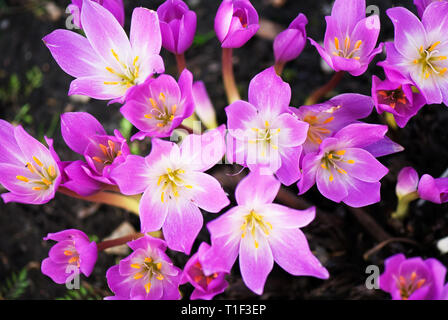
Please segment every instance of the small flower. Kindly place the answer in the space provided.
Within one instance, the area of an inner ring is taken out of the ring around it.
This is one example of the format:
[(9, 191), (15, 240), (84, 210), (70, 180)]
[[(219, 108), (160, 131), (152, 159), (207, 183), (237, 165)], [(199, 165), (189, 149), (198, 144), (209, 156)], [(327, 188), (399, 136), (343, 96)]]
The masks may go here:
[[(116, 19), (120, 24), (122, 26), (124, 26), (124, 22), (125, 18), (123, 0), (91, 0), (101, 5), (106, 9), (111, 12)], [(71, 14), (73, 18), (73, 22), (77, 27), (82, 29), (81, 18), (81, 12), (82, 8), (83, 0), (71, 0), (71, 4), (67, 7)]]
[(27, 133), (21, 126), (15, 127), (4, 120), (0, 120), (0, 182), (9, 192), (1, 195), (5, 203), (11, 202), (15, 202), (31, 204), (43, 204), (53, 199), (61, 181), (61, 173), (58, 165), (60, 161), (53, 148), (53, 140), (45, 138), (49, 148), (46, 147)]
[(188, 282), (192, 284), (195, 288), (190, 297), (191, 300), (201, 299), (204, 300), (211, 300), (214, 296), (223, 292), (227, 288), (228, 284), (225, 278), (227, 273), (223, 272), (216, 272), (206, 275), (203, 270), (202, 265), (200, 261), (206, 252), (211, 247), (205, 243), (201, 243), (197, 253), (192, 256), (185, 265), (180, 283), (183, 284)]
[(95, 2), (84, 0), (81, 15), (81, 19), (86, 38), (74, 32), (60, 29), (54, 31), (42, 39), (59, 65), (65, 72), (76, 78), (70, 85), (69, 95), (85, 95), (96, 99), (105, 100), (115, 99), (111, 102), (123, 102), (128, 89), (143, 82), (155, 73), (162, 73), (164, 69), (163, 61), (159, 54), (161, 47), (161, 36), (158, 18), (156, 12), (143, 8), (135, 8), (132, 15), (130, 40), (113, 15), (105, 8)]
[[(307, 136), (308, 124), (299, 120), (288, 112), (291, 95), (291, 88), (275, 72), (274, 68), (272, 67), (256, 75), (251, 81), (249, 87), (249, 102), (241, 101), (236, 101), (225, 109), (228, 119), (229, 135), (235, 139), (236, 146), (237, 160), (240, 164), (247, 165), (251, 171), (263, 167), (275, 174), (285, 185), (290, 185), (299, 179), (300, 175), (298, 163), (302, 149), (301, 145), (305, 142)], [(241, 160), (239, 154), (243, 155)]]
[(318, 152), (308, 154), (303, 158), (302, 165), (303, 175), (298, 185), (301, 194), (305, 193), (316, 183), (319, 191), (327, 198), (338, 203), (342, 201), (351, 207), (360, 207), (372, 204), (380, 201), (380, 180), (388, 173), (388, 169), (384, 166), (365, 148), (383, 139), (387, 130), (387, 126), (358, 123), (349, 125), (336, 133), (333, 137), (327, 138), (321, 144)]
[(422, 94), (414, 91), (413, 83), (406, 79), (395, 79), (387, 77), (383, 82), (378, 77), (374, 76), (372, 78), (372, 95), (376, 109), (379, 114), (386, 112), (392, 113), (397, 124), (400, 128), (405, 127), (410, 118), (417, 114), (420, 109), (426, 104), (426, 100)]
[(152, 138), (152, 146), (151, 153), (145, 158), (138, 156), (131, 155), (127, 157), (125, 162), (113, 170), (111, 176), (117, 183), (122, 193), (128, 195), (133, 195), (143, 193), (140, 203), (140, 218), (142, 232), (158, 231), (162, 227), (164, 237), (170, 249), (180, 251), (189, 254), (193, 243), (203, 224), (203, 219), (199, 207), (209, 212), (217, 213), (230, 203), (219, 182), (215, 178), (203, 172), (214, 166), (224, 156), (225, 147), (222, 128), (213, 130), (201, 135), (191, 134), (184, 138), (180, 146), (172, 142)]
[(190, 10), (186, 4), (181, 0), (167, 0), (156, 10), (159, 18), (162, 37), (162, 44), (165, 49), (175, 54), (182, 54), (192, 45), (196, 31), (197, 19), (195, 12)]
[(171, 135), (172, 131), (178, 127), (184, 119), (188, 118), (194, 112), (194, 105), (192, 95), (192, 76), (191, 72), (185, 69), (180, 76), (178, 84), (173, 77), (166, 75), (162, 75), (157, 78), (135, 87), (128, 95), (125, 105), (120, 110), (124, 117), (130, 121), (140, 131), (130, 139), (143, 139), (148, 136), (151, 137), (167, 137)]
[(364, 73), (367, 69), (369, 64), (374, 57), (382, 51), (382, 44), (375, 48), (378, 39), (380, 28), (380, 21), (378, 15), (373, 15), (366, 18), (366, 5), (365, 0), (336, 0), (333, 7), (331, 15), (326, 17), (327, 26), (323, 47), (310, 38), (311, 44), (315, 46), (321, 56), (327, 63), (330, 67), (336, 71), (346, 71), (354, 76), (358, 76)]
[(208, 224), (207, 227), (211, 234), (212, 246), (204, 255), (201, 260), (203, 269), (207, 275), (217, 271), (229, 272), (234, 264), (238, 256), (240, 269), (243, 280), (247, 287), (257, 294), (261, 295), (267, 278), (273, 267), (275, 261), (288, 273), (298, 276), (311, 276), (323, 279), (329, 278), (328, 272), (311, 252), (305, 236), (300, 229), (310, 223), (315, 218), (315, 207), (303, 211), (291, 209), (284, 206), (272, 203), (278, 192), (281, 184), (273, 176), (262, 175), (258, 172), (252, 172), (238, 184), (235, 194), (238, 205)]
[(300, 55), (304, 48), (306, 44), (307, 39), (305, 26), (309, 23), (306, 17), (304, 14), (299, 14), (293, 21), (286, 30), (277, 35), (275, 39), (273, 44), (274, 48), (275, 62), (278, 63), (285, 63), (291, 61), (295, 59)]
[(146, 235), (127, 244), (134, 251), (128, 257), (120, 261), (119, 265), (115, 265), (108, 270), (106, 276), (109, 287), (116, 296), (111, 298), (123, 300), (131, 299), (144, 300), (176, 300), (180, 299), (180, 294), (178, 288), (181, 275), (181, 270), (173, 265), (170, 259), (166, 254), (166, 245), (165, 241)]
[(435, 203), (439, 204), (443, 203), (448, 202), (448, 178), (434, 178), (428, 174), (424, 174), (421, 178), (418, 185), (418, 192), (421, 199), (429, 201)]
[(422, 22), (413, 14), (405, 8), (399, 7), (389, 9), (387, 12), (395, 27), (395, 42), (386, 44), (387, 57), (385, 65), (396, 70), (417, 87), (426, 100), (427, 104), (442, 103), (448, 104), (448, 34), (444, 31), (448, 29), (448, 2), (434, 2), (424, 11)]
[(222, 48), (238, 48), (242, 46), (255, 35), (259, 28), (259, 20), (258, 15), (255, 9), (252, 5), (249, 0), (223, 0), (219, 8), (215, 18), (214, 28), (218, 38), (222, 45)]
[(441, 1), (445, 1), (446, 3), (446, 0), (414, 0), (414, 4), (417, 8), (418, 13), (419, 17), (422, 17), (425, 10), (428, 6), (434, 2)]
[(309, 124), (309, 127), (306, 140), (303, 147), (305, 153), (314, 152), (318, 150), (320, 145), (325, 138), (330, 137), (338, 131), (348, 125), (368, 116), (371, 112), (373, 107), (373, 102), (371, 98), (360, 94), (343, 94), (333, 98), (330, 100), (321, 104), (307, 106), (303, 106), (299, 108), (292, 108), (288, 109), (300, 120)]
[(97, 247), (96, 242), (90, 242), (88, 236), (81, 231), (74, 229), (70, 229), (59, 232), (49, 234), (43, 240), (53, 240), (58, 242), (51, 249), (49, 253), (49, 257), (42, 261), (41, 269), (42, 273), (50, 277), (55, 283), (64, 284), (72, 275), (81, 273), (88, 277), (91, 274), (97, 259)]
[(446, 268), (437, 260), (432, 258), (424, 260), (421, 257), (407, 258), (402, 254), (397, 254), (385, 260), (385, 271), (380, 277), (380, 288), (385, 291), (391, 294), (393, 300), (438, 300), (443, 299), (443, 289), (446, 272)]
[[(85, 157), (86, 163), (74, 162), (64, 170), (70, 180), (76, 181), (74, 184), (65, 182), (64, 186), (83, 195), (89, 195), (88, 189), (95, 190), (94, 185), (98, 183), (104, 184), (116, 184), (110, 177), (110, 173), (112, 169), (123, 162), (130, 153), (129, 148), (126, 141), (118, 130), (115, 130), (114, 136), (107, 135), (105, 130), (98, 120), (88, 113), (82, 112), (69, 112), (61, 115), (61, 131), (64, 141), (72, 150)], [(85, 180), (93, 186), (84, 190), (81, 182)], [(90, 180), (95, 180), (99, 183)]]
[(399, 172), (398, 179), (396, 187), (396, 194), (398, 198), (402, 198), (408, 195), (417, 191), (418, 184), (419, 182), (419, 178), (418, 174), (414, 168), (410, 167), (405, 167)]

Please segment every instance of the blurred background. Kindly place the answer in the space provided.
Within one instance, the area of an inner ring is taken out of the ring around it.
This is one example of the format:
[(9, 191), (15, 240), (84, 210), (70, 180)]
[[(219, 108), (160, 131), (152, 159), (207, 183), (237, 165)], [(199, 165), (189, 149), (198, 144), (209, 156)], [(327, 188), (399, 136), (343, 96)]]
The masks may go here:
[[(448, 266), (448, 257), (440, 253), (436, 246), (437, 240), (448, 236), (448, 211), (446, 205), (422, 204), (413, 203), (408, 218), (402, 222), (391, 219), (390, 215), (396, 205), (395, 186), (397, 174), (402, 167), (411, 165), (421, 174), (426, 173), (439, 177), (448, 166), (447, 130), (448, 112), (445, 106), (426, 106), (402, 130), (390, 130), (389, 137), (405, 147), (405, 152), (380, 159), (391, 171), (382, 181), (382, 203), (358, 210), (352, 210), (325, 199), (314, 187), (303, 199), (318, 206), (319, 211), (314, 222), (304, 229), (312, 250), (329, 270), (331, 278), (326, 281), (305, 277), (292, 277), (276, 265), (269, 277), (262, 297), (257, 296), (247, 289), (241, 279), (237, 263), (228, 279), (230, 286), (218, 299), (383, 299), (389, 296), (378, 290), (368, 290), (365, 285), (367, 265), (378, 265), (382, 271), (384, 259), (395, 253), (402, 252), (409, 256), (435, 257)], [(46, 35), (58, 28), (66, 28), (68, 0), (0, 0), (0, 118), (23, 126), (30, 134), (42, 141), (44, 136), (55, 138), (55, 147), (62, 160), (74, 160), (80, 158), (64, 145), (60, 133), (59, 120), (61, 113), (72, 111), (87, 111), (99, 119), (110, 134), (117, 127), (127, 137), (134, 133), (132, 126), (121, 118), (118, 103), (107, 107), (106, 102), (80, 97), (68, 97), (67, 92), (72, 78), (60, 69), (41, 40)], [(106, 270), (128, 254), (126, 247), (100, 253), (96, 267), (90, 278), (83, 277), (81, 290), (68, 290), (62, 285), (57, 285), (40, 273), (40, 263), (47, 255), (52, 243), (41, 240), (48, 233), (70, 228), (80, 229), (97, 241), (134, 232), (139, 229), (139, 218), (120, 209), (97, 205), (58, 195), (49, 204), (42, 206), (0, 203), (0, 299), (99, 299), (110, 294), (105, 277)], [(307, 36), (322, 42), (325, 31), (324, 16), (330, 13), (332, 0), (251, 0), (260, 15), (261, 25), (259, 33), (242, 48), (234, 51), (235, 76), (243, 98), (247, 98), (248, 83), (253, 76), (274, 63), (272, 41), (276, 34), (285, 28), (301, 12), (308, 16)], [(223, 109), (227, 106), (221, 79), (221, 49), (213, 30), (214, 16), (220, 3), (218, 0), (190, 0), (186, 3), (198, 14), (198, 28), (193, 47), (186, 53), (187, 65), (197, 80), (203, 80), (216, 109), (219, 123), (227, 122)], [(297, 60), (286, 65), (283, 78), (292, 85), (292, 105), (299, 107), (314, 89), (326, 83), (331, 77), (331, 73), (326, 71), (316, 50), (309, 44)], [(350, 92), (370, 95), (372, 73), (384, 78), (382, 70), (375, 65), (386, 56), (380, 54), (371, 64), (368, 72), (359, 77), (346, 76), (332, 95)], [(416, 12), (410, 0), (368, 0), (366, 4), (378, 6), (382, 24), (380, 41), (393, 40), (393, 27), (386, 15), (386, 10), (393, 6), (405, 6)], [(125, 31), (129, 30), (132, 9), (140, 5), (155, 10), (163, 1), (124, 0), (126, 9)], [(230, 166), (217, 166), (211, 173), (229, 181), (223, 184), (233, 202), (234, 185), (228, 174), (239, 170)], [(173, 56), (162, 49), (167, 73), (176, 75), (177, 70)], [(180, 253), (168, 252), (176, 264), (182, 268), (188, 258)], [(132, 145), (133, 151), (146, 155), (149, 151), (148, 142)], [(384, 123), (384, 119), (374, 111), (367, 121), (373, 123)], [(195, 245), (210, 239), (204, 227)], [(183, 285), (182, 290), (187, 298), (192, 290), (191, 286)], [(213, 219), (217, 215), (204, 214), (205, 222)], [(292, 194), (298, 194), (295, 185), (288, 189)]]

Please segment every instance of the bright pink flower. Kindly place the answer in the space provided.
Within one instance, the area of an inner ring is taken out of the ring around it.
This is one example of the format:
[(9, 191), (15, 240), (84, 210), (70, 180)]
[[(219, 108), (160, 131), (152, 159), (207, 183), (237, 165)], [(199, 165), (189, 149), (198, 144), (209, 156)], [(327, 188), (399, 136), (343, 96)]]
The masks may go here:
[[(101, 5), (106, 9), (111, 12), (120, 24), (122, 26), (124, 26), (124, 22), (125, 18), (123, 0), (91, 0)], [(68, 5), (67, 9), (68, 8), (73, 17), (73, 22), (78, 28), (82, 28), (81, 19), (81, 12), (82, 8), (83, 0), (71, 0), (72, 4)]]
[(444, 0), (414, 0), (414, 4), (417, 8), (418, 12), (418, 14), (421, 18), (423, 16), (424, 12), (428, 6), (434, 2), (440, 1), (439, 2), (443, 1), (446, 2), (448, 1)]
[(161, 47), (161, 36), (158, 18), (156, 12), (143, 8), (136, 8), (133, 12), (131, 26), (130, 39), (112, 14), (102, 6), (89, 0), (84, 0), (81, 15), (81, 19), (86, 38), (74, 32), (60, 29), (54, 31), (42, 39), (59, 65), (65, 72), (76, 78), (70, 85), (69, 95), (85, 95), (97, 99), (104, 100), (119, 99), (114, 101), (123, 102), (128, 89), (143, 82), (154, 74), (164, 72), (163, 60), (159, 55)]
[(50, 277), (55, 282), (59, 284), (64, 284), (69, 278), (81, 273), (88, 277), (92, 272), (97, 259), (97, 247), (96, 242), (90, 242), (88, 236), (81, 231), (74, 229), (71, 229), (49, 234), (43, 240), (53, 240), (58, 242), (51, 249), (49, 253), (49, 257), (43, 260), (41, 266), (42, 273)]
[(180, 299), (180, 293), (178, 288), (181, 275), (181, 270), (173, 265), (170, 259), (166, 254), (166, 245), (165, 241), (145, 235), (145, 236), (134, 241), (128, 242), (128, 246), (134, 251), (126, 258), (121, 260), (119, 264), (112, 267), (108, 270), (106, 275), (108, 284), (110, 288), (116, 296), (106, 298), (117, 300), (176, 300)]
[(414, 168), (410, 167), (406, 167), (401, 170), (400, 171), (398, 176), (396, 188), (396, 192), (397, 196), (399, 199), (404, 197), (407, 195), (417, 191), (418, 184), (419, 180), (419, 178), (418, 174)]
[(311, 252), (305, 236), (300, 229), (310, 223), (315, 218), (315, 207), (303, 211), (291, 209), (284, 206), (272, 203), (277, 195), (281, 184), (272, 176), (262, 175), (258, 172), (252, 172), (238, 184), (235, 194), (238, 205), (207, 225), (211, 235), (212, 247), (202, 257), (201, 261), (204, 272), (208, 274), (219, 271), (229, 272), (239, 255), (239, 266), (244, 283), (255, 293), (261, 295), (267, 278), (273, 267), (274, 261), (287, 272), (297, 276), (312, 276), (326, 280), (329, 276), (328, 272)]
[(305, 28), (308, 22), (307, 17), (303, 14), (299, 14), (293, 21), (286, 30), (277, 35), (274, 41), (273, 48), (274, 46), (275, 63), (284, 63), (296, 59), (300, 54), (303, 50), (306, 44), (307, 39), (306, 32)]

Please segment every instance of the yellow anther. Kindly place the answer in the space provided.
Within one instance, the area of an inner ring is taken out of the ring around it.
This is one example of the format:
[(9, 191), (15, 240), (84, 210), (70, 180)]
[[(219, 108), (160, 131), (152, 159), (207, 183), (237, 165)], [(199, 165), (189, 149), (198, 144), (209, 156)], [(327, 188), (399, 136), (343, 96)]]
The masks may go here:
[(278, 146), (276, 145), (271, 145), (271, 146), (274, 150), (278, 150)]
[(412, 62), (415, 64), (418, 64), (419, 62), (420, 61), (416, 59)]
[(424, 52), (424, 49), (422, 45), (419, 49), (419, 52), (422, 53)]
[(323, 124), (327, 124), (333, 121), (334, 119), (333, 115), (332, 117), (327, 118), (324, 122), (321, 123)]
[(72, 263), (78, 262), (79, 258), (80, 257), (75, 257), (77, 256), (70, 258), (68, 262), (69, 263), (71, 264)]
[(116, 81), (104, 81), (106, 82), (102, 82), (106, 85), (117, 85), (120, 83)]
[(150, 292), (151, 284), (149, 281), (148, 283), (147, 283), (144, 285), (146, 293), (148, 294)]
[(151, 104), (154, 109), (158, 109), (158, 106), (156, 102), (153, 98), (149, 98), (149, 100)]
[(329, 155), (328, 153), (328, 159), (332, 159), (333, 157), (334, 156), (330, 153)]
[(39, 191), (43, 189), (40, 187), (33, 187), (32, 190), (37, 191)]
[(68, 256), (72, 256), (73, 254), (73, 252), (69, 250), (65, 250), (64, 253), (64, 255)]
[(17, 179), (24, 182), (29, 182), (29, 179), (23, 176), (16, 176), (16, 180)]
[(269, 128), (270, 125), (268, 121), (265, 121), (265, 127), (268, 128)]
[(113, 141), (109, 140), (108, 141), (108, 145), (112, 152), (113, 150), (114, 152), (115, 145)]
[(164, 200), (164, 192), (162, 192), (161, 195), (161, 201), (163, 204)]
[(353, 59), (358, 60), (360, 60), (360, 57), (356, 56), (357, 57), (353, 57)]
[(336, 50), (339, 50), (340, 46), (339, 43), (339, 39), (336, 37), (335, 36), (334, 43), (335, 41), (335, 46)]
[(57, 174), (56, 173), (55, 169), (53, 165), (50, 165), (47, 170), (48, 174), (52, 177), (53, 177)]
[(440, 56), (436, 58), (433, 59), (440, 61), (447, 60), (448, 59), (447, 56)]
[(347, 163), (352, 164), (356, 163), (355, 162), (354, 160), (347, 160)]
[(260, 130), (257, 128), (252, 128), (253, 131), (258, 132)]
[(163, 179), (163, 176), (160, 176), (158, 180), (157, 184), (159, 187)]
[(40, 179), (42, 180), (42, 182), (48, 186), (49, 186), (53, 183), (45, 178)]
[(107, 147), (105, 145), (101, 144), (99, 144), (99, 146), (101, 149), (103, 153), (103, 154), (107, 155), (108, 153)]
[(153, 261), (152, 260), (150, 257), (146, 257), (144, 260), (145, 263), (149, 263)]
[(131, 268), (138, 269), (142, 268), (141, 267), (139, 264), (131, 264)]
[(438, 41), (434, 43), (428, 50), (430, 52), (434, 50), (441, 42), (442, 41)]
[(334, 179), (333, 175), (330, 175), (329, 177), (329, 181), (332, 182)]
[(338, 169), (337, 171), (342, 174), (347, 174), (347, 172), (343, 169)]
[(440, 70), (439, 74), (443, 76), (446, 72), (447, 72), (448, 68), (447, 67), (443, 68), (442, 70)]
[(145, 114), (144, 117), (148, 119), (150, 119), (154, 117), (150, 114)]
[(133, 61), (133, 66), (135, 67), (138, 60), (139, 60), (139, 56), (136, 56)]
[(346, 150), (340, 150), (335, 153), (338, 155), (343, 156), (346, 152)]
[(171, 113), (174, 114), (175, 114), (175, 113), (177, 109), (177, 105), (175, 104), (173, 105), (172, 105), (171, 109)]
[(141, 273), (140, 272), (136, 273), (133, 277), (135, 280), (137, 280), (142, 278), (145, 276)]
[(164, 104), (166, 101), (166, 96), (161, 92), (159, 95), (159, 100), (161, 100)]
[(321, 164), (321, 166), (323, 169), (327, 169), (327, 166), (325, 164)]
[(160, 122), (155, 125), (160, 128), (165, 126), (164, 125), (164, 124)]
[(115, 70), (110, 67), (106, 67), (105, 69), (110, 72), (110, 73), (115, 74), (117, 75), (118, 74), (114, 71)]
[(430, 76), (430, 72), (426, 72), (424, 76), (427, 80)]
[(165, 279), (164, 278), (164, 276), (162, 274), (158, 274), (156, 277), (156, 279), (161, 280)]
[(103, 160), (100, 158), (95, 156), (91, 158), (93, 159), (93, 160), (100, 163), (103, 163)]
[(348, 49), (350, 48), (351, 44), (350, 37), (346, 36), (344, 43), (345, 48)]
[(118, 56), (116, 52), (112, 49), (111, 48), (111, 52), (114, 57), (117, 61), (120, 61)]
[(36, 170), (35, 168), (31, 163), (27, 163), (26, 166), (29, 170), (30, 172), (34, 174), (35, 172), (36, 174)]
[(359, 49), (362, 44), (362, 40), (358, 40), (355, 44), (355, 49)]
[(174, 118), (174, 115), (171, 115), (169, 119), (171, 122)]
[(42, 163), (37, 157), (33, 156), (33, 159), (38, 166), (42, 167), (44, 165)]
[(188, 185), (184, 185), (185, 188), (192, 189), (193, 187), (194, 186)]
[(157, 269), (160, 270), (161, 270), (162, 266), (162, 263), (160, 262), (156, 264)]
[(259, 242), (258, 244), (257, 240), (254, 240), (254, 244), (256, 249), (260, 248), (259, 247)]

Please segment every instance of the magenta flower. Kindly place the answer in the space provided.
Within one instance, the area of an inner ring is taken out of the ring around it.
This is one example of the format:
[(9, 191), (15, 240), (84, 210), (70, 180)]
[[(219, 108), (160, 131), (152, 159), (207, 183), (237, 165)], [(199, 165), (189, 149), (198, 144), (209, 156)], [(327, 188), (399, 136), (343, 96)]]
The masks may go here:
[(420, 198), (431, 202), (439, 204), (443, 203), (448, 202), (448, 178), (434, 178), (428, 174), (424, 174), (421, 178), (418, 185), (418, 191)]
[(259, 20), (258, 15), (255, 9), (252, 5), (249, 0), (223, 0), (223, 1), (218, 9), (215, 19), (214, 27), (218, 38), (223, 48), (238, 48), (242, 46), (255, 35), (259, 28)]
[(285, 63), (293, 60), (297, 58), (301, 53), (306, 45), (307, 37), (305, 28), (308, 23), (307, 17), (303, 14), (299, 14), (293, 21), (286, 30), (282, 32), (275, 38), (273, 46), (274, 47), (275, 63)]
[(143, 82), (155, 73), (162, 73), (164, 69), (163, 61), (159, 54), (161, 47), (161, 38), (158, 18), (156, 13), (144, 8), (136, 8), (133, 12), (131, 25), (130, 40), (118, 22), (109, 11), (97, 3), (86, 0), (83, 4), (83, 9), (81, 13), (81, 19), (86, 38), (74, 32), (59, 29), (46, 36), (43, 40), (58, 64), (68, 74), (76, 78), (70, 85), (69, 95), (85, 95), (97, 99), (106, 100), (117, 99), (122, 102), (128, 89)]
[(134, 195), (144, 192), (140, 202), (140, 218), (142, 232), (150, 232), (163, 228), (163, 234), (169, 248), (189, 254), (191, 247), (203, 224), (203, 219), (199, 207), (209, 212), (217, 213), (230, 203), (219, 182), (214, 178), (203, 172), (211, 168), (223, 157), (225, 150), (223, 134), (220, 130), (216, 129), (201, 135), (192, 134), (184, 138), (180, 147), (174, 143), (153, 138), (151, 153), (145, 158), (138, 156), (131, 155), (127, 157), (125, 162), (113, 170), (111, 176), (117, 183), (121, 192), (127, 195)]
[(201, 299), (204, 300), (211, 300), (216, 295), (224, 292), (228, 285), (227, 281), (225, 280), (226, 272), (214, 272), (208, 275), (204, 274), (200, 260), (211, 247), (206, 243), (201, 243), (197, 253), (196, 253), (189, 259), (184, 268), (180, 284), (183, 284), (188, 282), (192, 284), (195, 288), (190, 297), (191, 300)]
[(386, 44), (387, 58), (385, 65), (398, 71), (408, 80), (414, 83), (426, 100), (427, 104), (442, 103), (448, 104), (448, 37), (446, 31), (448, 28), (448, 2), (434, 2), (425, 11), (421, 22), (416, 16), (406, 9), (401, 7), (392, 8), (387, 11), (388, 16), (390, 17), (395, 27), (395, 42)]
[(258, 172), (252, 172), (238, 184), (235, 194), (238, 205), (207, 225), (211, 235), (212, 247), (202, 257), (201, 261), (204, 271), (208, 274), (218, 271), (229, 272), (234, 264), (238, 255), (240, 269), (243, 280), (247, 287), (257, 294), (262, 295), (265, 282), (273, 267), (274, 261), (288, 273), (298, 276), (312, 276), (326, 280), (329, 276), (328, 272), (311, 252), (306, 239), (300, 228), (309, 224), (315, 218), (315, 208), (311, 208), (304, 211), (296, 210), (280, 205), (272, 203), (278, 192), (281, 184), (272, 176), (262, 175)]
[(417, 191), (418, 184), (419, 182), (419, 178), (418, 174), (414, 168), (410, 167), (405, 167), (400, 171), (398, 175), (398, 179), (396, 187), (396, 192), (397, 196), (399, 199)]
[(422, 94), (413, 91), (413, 83), (405, 79), (395, 79), (387, 77), (383, 82), (378, 77), (374, 76), (372, 78), (372, 95), (376, 109), (379, 114), (386, 112), (392, 113), (397, 124), (400, 128), (405, 127), (410, 118), (416, 115), (421, 108), (426, 104), (426, 100)]
[[(125, 15), (124, 14), (124, 6), (122, 0), (91, 0), (101, 5), (106, 9), (111, 12), (116, 19), (120, 24), (122, 26), (124, 26)], [(81, 12), (82, 8), (83, 0), (71, 0), (72, 3), (67, 7), (72, 15), (73, 19), (73, 23), (79, 28), (82, 28), (81, 19)]]
[(327, 198), (338, 203), (342, 201), (351, 207), (360, 207), (369, 205), (380, 201), (380, 180), (388, 173), (388, 169), (379, 162), (366, 148), (370, 145), (383, 140), (387, 130), (387, 126), (358, 123), (349, 125), (336, 133), (333, 137), (327, 138), (321, 144), (318, 152), (306, 154), (302, 161), (303, 176), (297, 185), (302, 195), (316, 183), (319, 191)]
[(195, 12), (190, 10), (186, 4), (181, 0), (167, 0), (156, 10), (159, 18), (162, 37), (162, 44), (165, 49), (175, 54), (182, 54), (192, 45), (196, 31), (197, 19)]
[(380, 277), (380, 288), (385, 291), (391, 294), (393, 300), (439, 300), (443, 298), (443, 289), (446, 273), (446, 269), (438, 260), (431, 258), (424, 260), (421, 257), (407, 258), (402, 254), (397, 254), (385, 260), (385, 271)]
[(90, 242), (88, 236), (81, 231), (74, 229), (70, 229), (54, 233), (49, 233), (43, 240), (53, 240), (58, 242), (51, 249), (49, 253), (49, 257), (43, 260), (41, 266), (42, 273), (50, 277), (55, 283), (64, 284), (71, 276), (81, 273), (88, 277), (92, 272), (97, 259), (97, 247), (96, 242)]
[(173, 77), (166, 75), (162, 75), (136, 87), (129, 93), (125, 104), (120, 110), (124, 117), (130, 121), (140, 131), (130, 139), (143, 139), (148, 136), (151, 137), (167, 137), (171, 135), (172, 131), (178, 127), (184, 119), (188, 118), (194, 112), (194, 105), (192, 95), (192, 73), (185, 69), (180, 76), (178, 84)]
[(417, 8), (418, 13), (419, 17), (422, 17), (425, 10), (431, 3), (439, 1), (439, 2), (444, 1), (446, 2), (446, 0), (414, 0), (414, 4)]
[(195, 113), (204, 124), (206, 128), (211, 129), (218, 127), (215, 110), (213, 105), (208, 95), (205, 85), (202, 81), (198, 81), (193, 83), (193, 89), (192, 94), (193, 92), (194, 105)]
[(299, 108), (290, 108), (290, 111), (300, 120), (309, 124), (309, 127), (306, 140), (303, 147), (305, 153), (316, 152), (324, 139), (333, 135), (338, 131), (346, 126), (370, 115), (373, 107), (373, 102), (371, 98), (360, 94), (343, 94), (333, 98), (330, 100), (321, 104), (307, 106), (303, 106)]
[(64, 171), (68, 178), (68, 182), (64, 182), (64, 186), (82, 195), (88, 195), (93, 193), (98, 190), (101, 184), (116, 184), (110, 177), (110, 172), (118, 165), (124, 162), (125, 158), (130, 154), (129, 148), (126, 141), (118, 130), (114, 130), (114, 136), (108, 135), (102, 125), (93, 116), (88, 113), (82, 112), (69, 112), (61, 115), (61, 131), (64, 141), (73, 151), (84, 156), (86, 163), (80, 161), (74, 162), (67, 166)]
[(310, 38), (311, 44), (315, 46), (321, 56), (334, 71), (346, 71), (354, 76), (358, 76), (364, 73), (367, 69), (369, 64), (374, 57), (382, 51), (382, 44), (375, 48), (378, 39), (380, 28), (380, 21), (378, 15), (373, 15), (366, 18), (366, 5), (365, 0), (336, 0), (333, 7), (331, 15), (326, 17), (327, 27), (323, 47)]
[(108, 299), (115, 299), (126, 300), (130, 299), (145, 300), (176, 300), (180, 299), (180, 294), (178, 288), (181, 275), (181, 270), (173, 265), (170, 259), (166, 254), (166, 245), (165, 241), (146, 235), (127, 244), (134, 251), (130, 255), (108, 270), (106, 276), (109, 287), (116, 296)]
[(15, 202), (31, 204), (43, 204), (53, 199), (61, 181), (61, 173), (58, 165), (60, 161), (53, 148), (53, 140), (45, 138), (49, 148), (46, 147), (27, 133), (21, 126), (15, 127), (4, 120), (0, 120), (0, 172), (0, 184), (10, 192), (1, 194), (1, 196), (5, 203), (11, 202)]
[[(309, 125), (299, 120), (288, 112), (291, 95), (291, 88), (275, 72), (274, 68), (272, 67), (256, 75), (251, 81), (249, 87), (249, 102), (237, 101), (225, 108), (228, 119), (228, 127), (230, 136), (236, 140), (236, 158), (237, 162), (248, 166), (251, 171), (263, 167), (275, 174), (283, 184), (290, 185), (299, 179), (300, 173), (298, 164), (302, 149), (301, 145), (305, 142)], [(239, 155), (242, 154), (243, 160)]]

